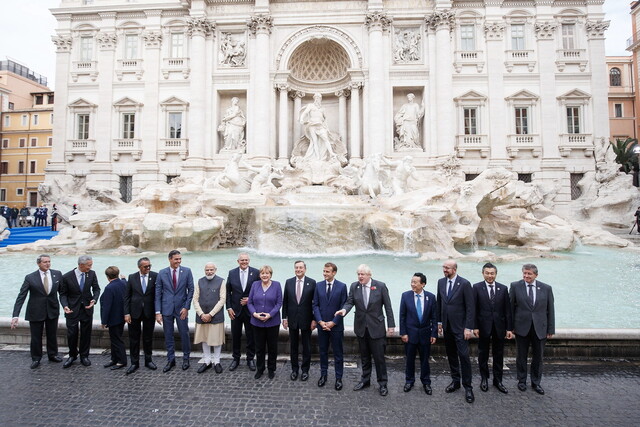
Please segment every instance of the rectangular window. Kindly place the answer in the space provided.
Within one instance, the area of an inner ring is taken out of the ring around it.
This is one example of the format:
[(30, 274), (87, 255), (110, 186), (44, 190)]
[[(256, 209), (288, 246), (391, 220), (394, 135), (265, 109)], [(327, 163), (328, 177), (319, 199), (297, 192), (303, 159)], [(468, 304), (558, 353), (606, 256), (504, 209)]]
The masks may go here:
[(567, 117), (567, 127), (568, 133), (573, 134), (577, 134), (581, 133), (580, 126), (580, 107), (566, 107)]
[(77, 139), (83, 140), (89, 138), (89, 114), (77, 114)]
[(614, 104), (614, 117), (619, 118), (623, 117), (622, 104)]
[(477, 119), (477, 108), (464, 108), (464, 131), (465, 135), (474, 135), (478, 134)]
[(19, 141), (19, 146), (20, 148), (24, 148), (26, 145), (26, 139), (24, 138), (20, 138)]
[(135, 134), (135, 113), (126, 113), (122, 114), (123, 120), (122, 139), (133, 139)]
[(8, 162), (4, 161), (2, 162), (0, 162), (0, 174), (8, 174)]
[(170, 56), (173, 58), (184, 58), (184, 33), (172, 33), (170, 43)]
[(529, 124), (529, 109), (526, 107), (515, 107), (515, 133), (521, 135), (525, 135), (530, 133)]
[(10, 117), (9, 115), (5, 115), (4, 118), (4, 127), (9, 127), (10, 125)]
[(24, 192), (24, 189), (22, 188), (17, 188), (16, 191), (16, 195), (19, 196), (23, 196)]
[(54, 94), (49, 94), (48, 97), (48, 102), (46, 103), (50, 104), (54, 104)]
[(14, 110), (15, 107), (13, 102), (9, 102), (8, 105), (8, 109), (10, 110)]
[(475, 51), (475, 29), (474, 25), (460, 25), (461, 49), (463, 51)]
[(562, 24), (562, 37), (563, 49), (568, 50), (575, 49), (575, 24)]
[(36, 192), (29, 192), (29, 206), (38, 206), (38, 193)]
[(181, 112), (170, 112), (169, 115), (169, 133), (168, 138), (181, 138), (182, 114)]
[(29, 172), (31, 174), (35, 174), (36, 172), (36, 161), (30, 161)]
[(93, 58), (93, 37), (89, 36), (85, 36), (80, 38), (80, 61), (91, 61)]
[(38, 143), (38, 139), (36, 138), (31, 138), (31, 142), (30, 146), (33, 147), (37, 147)]
[(530, 173), (518, 173), (518, 180), (527, 183), (531, 183), (532, 181), (532, 174)]
[(34, 114), (32, 117), (33, 125), (36, 126), (39, 124), (39, 116), (38, 114)]
[(525, 50), (525, 34), (524, 32), (525, 28), (524, 24), (516, 24), (511, 26), (511, 30), (512, 50)]
[(2, 142), (2, 148), (8, 148), (9, 146), (9, 139), (3, 139)]
[(132, 176), (120, 176), (120, 188), (121, 200), (127, 203), (131, 201), (132, 197)]
[(138, 59), (138, 35), (125, 35), (125, 59)]
[(6, 201), (6, 189), (0, 189), (0, 201)]
[(35, 98), (35, 104), (38, 105), (42, 105), (44, 100), (44, 95), (36, 95)]
[(23, 161), (19, 161), (18, 164), (18, 173), (20, 174), (24, 174), (25, 172), (25, 162)]
[(578, 185), (579, 181), (584, 177), (584, 173), (572, 173), (571, 172), (570, 177), (571, 200), (575, 200), (579, 198), (582, 194), (582, 190), (581, 189)]
[(47, 140), (47, 144), (50, 148), (53, 144), (53, 137), (48, 137)]
[(27, 115), (22, 115), (21, 118), (21, 126), (23, 126), (23, 127), (28, 125), (28, 119)]

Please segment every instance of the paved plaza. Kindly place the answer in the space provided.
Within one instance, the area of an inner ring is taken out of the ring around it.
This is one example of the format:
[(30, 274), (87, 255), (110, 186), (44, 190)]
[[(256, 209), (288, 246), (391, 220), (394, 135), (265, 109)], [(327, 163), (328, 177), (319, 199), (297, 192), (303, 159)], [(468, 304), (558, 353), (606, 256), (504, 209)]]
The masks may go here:
[(142, 367), (134, 375), (126, 376), (124, 370), (112, 371), (101, 366), (109, 360), (108, 354), (91, 354), (92, 366), (84, 367), (77, 362), (67, 370), (45, 359), (38, 369), (30, 370), (28, 351), (0, 350), (0, 426), (170, 426), (232, 425), (237, 426), (293, 426), (316, 425), (349, 426), (391, 426), (472, 425), (487, 426), (542, 425), (587, 426), (591, 425), (620, 426), (637, 425), (640, 414), (640, 363), (624, 361), (589, 362), (547, 361), (542, 384), (547, 393), (542, 397), (529, 388), (525, 393), (517, 391), (513, 360), (509, 360), (504, 382), (510, 392), (505, 396), (492, 387), (485, 393), (480, 391), (477, 369), (474, 373), (475, 404), (466, 404), (462, 390), (449, 395), (443, 392), (449, 381), (445, 359), (439, 358), (432, 365), (433, 396), (427, 396), (418, 385), (409, 393), (403, 393), (404, 378), (402, 358), (389, 359), (389, 396), (380, 397), (375, 386), (359, 392), (350, 390), (359, 380), (359, 369), (353, 356), (347, 357), (343, 391), (333, 390), (333, 373), (324, 389), (315, 385), (319, 374), (317, 359), (312, 366), (309, 382), (291, 381), (289, 366), (284, 357), (278, 362), (276, 378), (255, 380), (245, 363), (235, 372), (228, 372), (229, 355), (221, 361), (226, 371), (218, 375), (212, 370), (197, 375), (197, 358), (191, 358), (191, 368), (184, 373), (179, 367), (163, 375), (164, 358), (156, 354), (154, 359), (160, 368), (155, 372)]

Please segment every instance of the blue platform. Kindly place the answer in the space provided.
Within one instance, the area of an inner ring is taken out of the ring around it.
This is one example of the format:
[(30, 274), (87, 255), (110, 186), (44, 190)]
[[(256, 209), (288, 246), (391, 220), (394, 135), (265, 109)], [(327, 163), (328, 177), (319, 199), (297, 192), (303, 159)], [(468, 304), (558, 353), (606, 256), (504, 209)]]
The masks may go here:
[(28, 243), (32, 243), (38, 240), (48, 240), (57, 235), (58, 231), (51, 231), (51, 227), (15, 227), (10, 229), (9, 229), (11, 233), (9, 237), (0, 241), (0, 247), (5, 247), (10, 245), (14, 245)]

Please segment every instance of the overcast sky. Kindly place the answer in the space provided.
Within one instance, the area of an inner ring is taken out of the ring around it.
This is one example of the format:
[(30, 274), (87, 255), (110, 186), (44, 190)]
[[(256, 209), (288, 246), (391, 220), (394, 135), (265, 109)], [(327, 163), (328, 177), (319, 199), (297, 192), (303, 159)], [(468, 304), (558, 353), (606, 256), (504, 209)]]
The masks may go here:
[[(48, 78), (49, 87), (55, 89), (55, 49), (50, 37), (55, 33), (56, 21), (48, 10), (59, 6), (61, 0), (2, 0), (0, 19), (0, 27), (2, 32), (0, 38), (0, 59), (10, 58), (27, 66), (35, 72), (43, 75)], [(605, 0), (604, 9), (611, 24), (606, 34), (606, 55), (629, 55), (626, 49), (626, 40), (631, 37), (631, 19), (629, 13), (629, 0)]]

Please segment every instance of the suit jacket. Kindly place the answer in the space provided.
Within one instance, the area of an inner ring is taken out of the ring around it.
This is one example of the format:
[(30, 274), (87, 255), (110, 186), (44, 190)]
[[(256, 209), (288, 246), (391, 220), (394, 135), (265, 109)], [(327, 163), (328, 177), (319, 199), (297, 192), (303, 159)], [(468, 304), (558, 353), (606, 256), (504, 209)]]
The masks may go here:
[(429, 292), (423, 289), (424, 297), (424, 301), (422, 317), (422, 321), (419, 320), (415, 300), (415, 293), (412, 291), (407, 291), (402, 294), (400, 308), (400, 336), (407, 335), (410, 344), (429, 344), (431, 337), (436, 338), (438, 333), (436, 318), (436, 296)]
[(49, 294), (45, 293), (44, 286), (40, 274), (40, 269), (25, 276), (24, 280), (15, 303), (13, 311), (13, 317), (19, 317), (20, 312), (28, 293), (29, 295), (25, 316), (25, 320), (30, 321), (43, 321), (47, 319), (51, 319), (58, 318), (60, 309), (58, 298), (59, 287), (62, 280), (62, 272), (50, 269), (51, 277), (50, 290)]
[(388, 327), (391, 328), (395, 327), (394, 317), (387, 287), (383, 282), (372, 279), (369, 296), (368, 305), (365, 307), (362, 292), (362, 287), (359, 282), (352, 283), (350, 289), (345, 305), (342, 307), (348, 313), (355, 305), (356, 309), (354, 323), (354, 331), (357, 337), (364, 337), (367, 328), (372, 339), (382, 338), (386, 336), (386, 331), (384, 323), (385, 317), (382, 310), (384, 305), (386, 314)]
[[(226, 309), (233, 308), (236, 316), (240, 315), (243, 308), (239, 301), (244, 297), (248, 297), (250, 292), (252, 283), (260, 280), (259, 275), (259, 270), (252, 267), (248, 267), (248, 274), (246, 286), (243, 289), (240, 278), (240, 268), (238, 267), (229, 271), (226, 284), (227, 299), (226, 302)], [(245, 304), (244, 309), (248, 316), (248, 309)]]
[(184, 308), (189, 310), (194, 294), (194, 283), (191, 270), (187, 267), (179, 266), (178, 281), (176, 289), (173, 288), (172, 272), (170, 267), (166, 267), (158, 272), (155, 289), (155, 311), (160, 313), (164, 316), (169, 316), (180, 317), (180, 311)]
[(90, 301), (93, 300), (97, 302), (100, 294), (100, 289), (95, 271), (91, 270), (86, 273), (85, 282), (83, 291), (81, 291), (76, 275), (75, 269), (63, 274), (61, 285), (59, 289), (60, 297), (60, 302), (63, 307), (67, 307), (73, 311), (69, 314), (65, 314), (65, 318), (75, 318), (80, 317), (83, 319), (92, 318), (94, 307), (88, 310), (84, 308), (89, 305)]
[(554, 298), (551, 286), (536, 280), (536, 294), (535, 303), (532, 307), (529, 301), (527, 287), (524, 280), (511, 283), (509, 292), (513, 316), (514, 330), (517, 335), (524, 336), (528, 334), (533, 323), (537, 337), (540, 339), (545, 339), (547, 334), (555, 334), (555, 321)]
[(304, 279), (300, 303), (297, 302), (296, 293), (297, 276), (286, 280), (285, 285), (282, 308), (282, 319), (288, 319), (288, 328), (297, 329), (309, 329), (313, 318), (313, 309), (312, 305), (316, 284), (315, 280), (305, 276)]
[(113, 326), (125, 323), (124, 322), (124, 299), (126, 287), (126, 281), (122, 279), (115, 279), (107, 284), (100, 299), (101, 325)]
[(438, 281), (437, 306), (437, 321), (442, 323), (444, 331), (450, 326), (452, 331), (456, 334), (463, 334), (465, 329), (473, 330), (475, 322), (475, 302), (473, 296), (473, 291), (469, 281), (457, 275), (451, 295), (447, 299), (447, 294), (448, 278), (443, 278)]
[(139, 319), (144, 315), (145, 318), (153, 318), (155, 313), (155, 289), (158, 273), (150, 271), (148, 275), (146, 291), (143, 294), (140, 276), (140, 272), (129, 275), (126, 285), (124, 297), (124, 315), (129, 314), (134, 319)]
[(479, 329), (480, 337), (487, 337), (491, 336), (493, 325), (499, 337), (505, 337), (507, 331), (511, 331), (513, 327), (511, 304), (507, 287), (501, 283), (495, 282), (495, 295), (493, 303), (490, 299), (487, 286), (484, 280), (473, 285), (474, 297), (476, 304), (475, 329)]
[[(347, 285), (335, 279), (332, 286), (330, 298), (327, 300), (326, 287), (326, 279), (316, 284), (314, 295), (312, 303), (314, 317), (317, 322), (323, 321), (326, 322), (333, 321), (335, 325), (331, 331), (344, 331), (343, 316), (335, 315), (338, 310), (342, 309), (346, 302), (347, 298)], [(317, 329), (322, 330), (318, 324)]]

